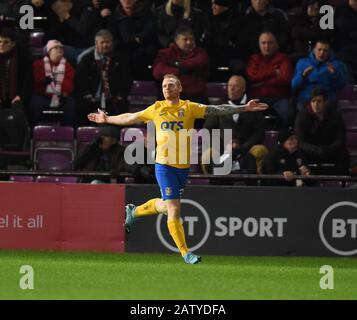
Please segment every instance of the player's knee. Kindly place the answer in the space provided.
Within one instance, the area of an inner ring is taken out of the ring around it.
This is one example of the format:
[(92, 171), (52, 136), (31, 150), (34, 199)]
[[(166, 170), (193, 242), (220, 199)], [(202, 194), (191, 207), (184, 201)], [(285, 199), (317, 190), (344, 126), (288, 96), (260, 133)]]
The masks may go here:
[(161, 199), (158, 199), (155, 204), (156, 209), (158, 213), (168, 214), (167, 213), (167, 207), (165, 201)]
[(179, 218), (180, 216), (180, 204), (179, 200), (165, 200), (166, 204), (168, 216), (172, 218)]

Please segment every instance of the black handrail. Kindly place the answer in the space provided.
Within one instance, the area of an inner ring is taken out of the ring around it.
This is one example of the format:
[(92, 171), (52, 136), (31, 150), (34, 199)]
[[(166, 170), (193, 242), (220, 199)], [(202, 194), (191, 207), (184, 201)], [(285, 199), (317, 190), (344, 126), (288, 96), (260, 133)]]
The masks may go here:
[[(49, 171), (27, 170), (0, 170), (0, 176), (63, 176), (86, 177), (105, 177), (116, 178), (134, 177), (129, 173), (125, 173), (115, 174), (108, 172), (84, 171)], [(286, 179), (282, 175), (262, 174), (236, 174), (224, 175), (202, 174), (192, 174), (187, 175), (189, 179), (193, 179), (228, 180), (282, 180)], [(350, 182), (357, 181), (357, 176), (322, 175), (308, 175), (310, 176), (295, 175), (294, 179), (316, 181), (333, 181)]]

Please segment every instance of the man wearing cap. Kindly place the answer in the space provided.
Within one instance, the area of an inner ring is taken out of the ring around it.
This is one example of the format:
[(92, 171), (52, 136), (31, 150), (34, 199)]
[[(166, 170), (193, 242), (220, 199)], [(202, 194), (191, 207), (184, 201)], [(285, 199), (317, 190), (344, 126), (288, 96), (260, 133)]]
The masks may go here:
[(278, 135), (278, 143), (266, 156), (263, 162), (263, 174), (280, 174), (284, 176), (285, 180), (273, 180), (268, 183), (274, 185), (292, 186), (296, 186), (296, 182), (295, 175), (309, 175), (310, 171), (307, 166), (303, 155), (299, 148), (299, 145), (297, 136), (293, 130), (289, 128), (283, 128)]
[(71, 96), (73, 91), (74, 83), (75, 71), (71, 64), (66, 60), (62, 43), (57, 40), (49, 40), (45, 47), (44, 57), (35, 61), (33, 65), (34, 82), (33, 93), (34, 93), (30, 107), (31, 112), (32, 124), (35, 125), (41, 120), (43, 110), (51, 108), (56, 109), (60, 108), (64, 112), (63, 125), (74, 126), (76, 125), (76, 107), (74, 98)]
[[(100, 127), (97, 137), (87, 146), (81, 151), (79, 153), (74, 161), (74, 169), (80, 171), (87, 171), (110, 172), (114, 175), (123, 172), (127, 172), (135, 175), (138, 170), (138, 165), (129, 165), (125, 162), (124, 155), (125, 148), (119, 144), (120, 130), (117, 126), (112, 126), (108, 125), (106, 126)], [(99, 183), (110, 183), (108, 179), (102, 177), (96, 178), (91, 177), (89, 178), (85, 178), (81, 181), (94, 184)]]

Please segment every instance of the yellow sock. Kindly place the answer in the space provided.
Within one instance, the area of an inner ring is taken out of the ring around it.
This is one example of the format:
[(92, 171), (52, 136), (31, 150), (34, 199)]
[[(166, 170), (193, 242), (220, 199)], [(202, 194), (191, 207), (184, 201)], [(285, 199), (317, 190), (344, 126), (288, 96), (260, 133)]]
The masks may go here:
[(156, 200), (159, 200), (159, 198), (154, 198), (141, 205), (137, 207), (136, 206), (135, 217), (141, 217), (158, 214), (155, 205)]
[(182, 256), (184, 256), (188, 251), (188, 250), (185, 239), (185, 235), (183, 226), (180, 221), (180, 219), (176, 219), (174, 220), (168, 220), (167, 223), (169, 231), (170, 234), (174, 241)]

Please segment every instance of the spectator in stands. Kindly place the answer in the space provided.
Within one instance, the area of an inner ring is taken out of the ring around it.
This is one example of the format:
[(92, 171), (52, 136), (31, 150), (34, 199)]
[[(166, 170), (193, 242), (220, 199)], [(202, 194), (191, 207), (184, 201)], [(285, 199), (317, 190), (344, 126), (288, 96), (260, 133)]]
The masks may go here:
[(20, 10), (22, 6), (28, 4), (29, 0), (12, 0), (8, 1), (1, 1), (0, 4), (0, 21), (3, 22), (15, 22), (17, 23), (21, 15)]
[(30, 115), (32, 119), (32, 124), (35, 125), (41, 121), (42, 113), (44, 111), (52, 108), (56, 109), (60, 108), (64, 111), (63, 125), (74, 126), (76, 125), (76, 106), (75, 101), (72, 95), (74, 84), (75, 71), (72, 65), (68, 62), (64, 56), (64, 51), (62, 43), (56, 40), (49, 40), (45, 48), (45, 54), (43, 58), (35, 61), (33, 66), (34, 83), (32, 101), (30, 107)]
[(75, 66), (78, 55), (83, 51), (92, 45), (93, 34), (94, 34), (100, 29), (104, 27), (106, 22), (105, 17), (102, 17), (96, 0), (89, 1), (85, 0), (78, 0), (74, 1), (70, 0), (55, 0), (51, 6), (50, 17), (49, 15), (50, 25), (48, 35), (48, 39), (57, 39), (64, 44), (65, 55), (70, 62)]
[(196, 46), (194, 35), (191, 29), (185, 26), (181, 26), (176, 32), (175, 39), (175, 43), (171, 44), (169, 48), (159, 50), (158, 54), (154, 62), (153, 69), (153, 76), (158, 81), (162, 81), (165, 74), (173, 74), (179, 77), (183, 87), (182, 98), (204, 103), (206, 102), (206, 80), (208, 76), (208, 72), (209, 64), (207, 52), (202, 48)]
[(28, 44), (29, 39), (29, 35), (27, 30), (22, 30), (19, 25), (20, 17), (21, 19), (22, 14), (20, 14), (20, 8), (24, 5), (29, 4), (29, 0), (2, 0), (0, 3), (0, 28), (7, 27), (14, 28), (17, 41), (17, 45), (24, 47)]
[(42, 20), (36, 20), (34, 21), (34, 25), (36, 29), (41, 29), (46, 32), (48, 31), (49, 27), (49, 17), (50, 7), (49, 3), (44, 0), (31, 0), (29, 4), (33, 8), (34, 12), (34, 16), (38, 18), (45, 18)]
[(131, 67), (133, 71), (134, 78), (140, 80), (146, 80), (151, 78), (150, 71), (147, 66), (152, 65), (157, 49), (157, 39), (155, 19), (153, 13), (144, 4), (137, 0), (118, 0), (119, 3), (113, 15), (109, 24), (109, 28), (113, 35), (115, 44), (116, 44), (119, 50), (126, 50), (131, 58)]
[(256, 53), (259, 49), (257, 45), (259, 36), (263, 31), (271, 31), (276, 37), (282, 52), (288, 53), (291, 49), (290, 28), (288, 22), (287, 16), (284, 12), (269, 5), (269, 0), (251, 0), (251, 6), (246, 11), (245, 22), (243, 27), (248, 47), (249, 54)]
[[(315, 172), (319, 174), (347, 174), (349, 166), (349, 158), (346, 146), (345, 126), (341, 116), (329, 103), (328, 98), (328, 94), (324, 88), (315, 88), (311, 94), (310, 101), (306, 108), (300, 111), (296, 119), (295, 126), (295, 131), (300, 142), (300, 146), (301, 150), (306, 156), (308, 163), (316, 164), (319, 166)], [(329, 168), (320, 165), (326, 163), (333, 164), (335, 167)]]
[[(242, 113), (233, 115), (221, 116), (212, 116), (207, 118), (204, 124), (204, 127), (210, 130), (215, 129), (221, 129), (221, 139), (223, 140), (223, 130), (227, 129), (232, 131), (232, 136), (236, 140), (233, 146), (236, 152), (235, 157), (239, 156), (243, 159), (248, 153), (254, 157), (256, 162), (256, 169), (259, 173), (261, 170), (262, 160), (269, 150), (263, 145), (264, 135), (264, 117), (262, 112), (257, 112), (253, 113)], [(237, 106), (245, 104), (248, 99), (246, 92), (246, 80), (241, 76), (234, 75), (230, 77), (227, 86), (228, 103)], [(208, 157), (212, 150), (204, 151), (203, 158)], [(224, 150), (215, 150), (221, 154)], [(223, 141), (221, 142), (221, 146), (223, 146)]]
[(325, 4), (325, 1), (319, 0), (304, 0), (301, 13), (294, 15), (292, 15), (290, 20), (292, 28), (293, 48), (294, 55), (299, 56), (297, 57), (305, 56), (309, 53), (311, 44), (316, 42), (317, 40), (324, 39), (331, 40), (333, 36), (333, 31), (329, 29), (325, 29), (325, 30), (320, 27), (320, 20), (322, 16), (319, 11), (321, 6)]
[[(143, 132), (144, 136), (144, 148), (143, 152), (144, 158), (144, 163), (135, 163), (136, 168), (135, 171), (135, 183), (145, 183), (149, 184), (156, 183), (155, 172), (155, 148), (148, 150), (148, 139), (147, 132)], [(137, 145), (131, 142), (126, 148), (126, 152), (132, 155), (136, 155), (136, 151)]]
[[(214, 173), (214, 168), (223, 167), (224, 163), (228, 161), (232, 163), (230, 174), (257, 174), (256, 158), (250, 153), (242, 153), (240, 143), (237, 137), (233, 136), (231, 141), (224, 148), (223, 152), (219, 153), (216, 149), (211, 148), (202, 153), (202, 159), (201, 169), (204, 174), (210, 174)], [(230, 179), (220, 179), (220, 182), (212, 181), (211, 184), (222, 184), (227, 185), (236, 184), (234, 180)], [(251, 181), (244, 181), (244, 180), (240, 183), (245, 184), (252, 185)], [(218, 163), (213, 161), (214, 157), (219, 159)]]
[(284, 12), (290, 13), (295, 13), (298, 9), (302, 7), (303, 3), (306, 0), (270, 0), (270, 4), (276, 8), (278, 8), (284, 10)]
[(124, 113), (128, 111), (129, 104), (127, 99), (133, 82), (132, 74), (129, 63), (129, 59), (125, 53), (113, 50), (113, 38), (111, 33), (107, 30), (99, 30), (95, 37), (95, 50), (86, 54), (82, 59), (77, 67), (76, 80), (76, 91), (79, 101), (79, 107), (80, 125), (88, 124), (87, 115), (90, 112), (95, 112), (99, 107), (107, 111), (109, 115)]
[(270, 185), (289, 186), (296, 186), (297, 182), (295, 176), (298, 175), (310, 175), (310, 172), (303, 154), (299, 148), (299, 142), (296, 133), (289, 128), (280, 129), (278, 136), (278, 143), (276, 147), (269, 151), (263, 161), (263, 167), (262, 172), (265, 174), (269, 174), (284, 175), (285, 180), (271, 180), (267, 183)]
[[(27, 118), (25, 113), (31, 97), (31, 91), (32, 75), (30, 58), (26, 50), (21, 49), (17, 46), (14, 29), (5, 27), (0, 29), (0, 99), (1, 121), (0, 132), (1, 140), (7, 140), (0, 143), (10, 145), (19, 150), (23, 145), (27, 137)], [(5, 127), (4, 123), (8, 123), (7, 119), (16, 119), (17, 126), (13, 128)]]
[(30, 99), (31, 93), (31, 87), (28, 86), (32, 78), (30, 58), (27, 51), (21, 49), (17, 46), (15, 34), (12, 28), (5, 28), (0, 28), (0, 84), (1, 88), (0, 97), (0, 104), (1, 108), (11, 108), (15, 103), (24, 105), (26, 106)]
[(258, 98), (271, 105), (267, 112), (274, 112), (278, 114), (282, 121), (283, 126), (288, 126), (292, 116), (292, 110), (289, 99), (291, 95), (290, 83), (293, 75), (293, 68), (287, 55), (279, 51), (279, 46), (275, 36), (270, 32), (263, 32), (259, 38), (259, 43), (260, 53), (254, 54), (249, 57), (246, 73), (250, 82), (250, 86), (248, 91), (250, 96)]
[(308, 57), (299, 59), (295, 69), (295, 73), (292, 82), (293, 93), (296, 98), (296, 105), (298, 110), (302, 109), (306, 103), (310, 101), (312, 90), (318, 86), (324, 88), (328, 93), (328, 99), (331, 104), (335, 103), (337, 91), (343, 88), (347, 83), (346, 67), (342, 62), (336, 59), (334, 54), (331, 49), (329, 41), (324, 40), (317, 41)]
[(357, 62), (356, 58), (357, 54), (357, 0), (348, 0), (346, 4), (337, 7), (334, 15), (335, 19), (336, 37), (337, 44), (338, 48), (338, 57), (345, 62), (351, 71), (354, 77), (354, 80), (357, 81)]
[[(209, 26), (203, 36), (204, 46), (206, 47), (211, 59), (211, 78), (215, 81), (221, 81), (224, 77), (224, 82), (227, 78), (227, 73), (232, 74), (241, 74), (244, 72), (245, 64), (245, 60), (247, 56), (246, 44), (243, 40), (243, 33), (247, 31), (242, 26), (243, 20), (243, 16), (238, 10), (234, 1), (230, 0), (213, 0), (211, 10), (209, 16)], [(223, 70), (218, 70), (222, 67), (229, 68), (229, 72), (223, 72)]]
[(184, 25), (191, 28), (199, 45), (201, 45), (201, 41), (204, 33), (207, 27), (207, 22), (206, 15), (201, 10), (192, 7), (191, 0), (168, 0), (166, 3), (160, 6), (155, 10), (156, 16), (159, 46), (162, 48), (167, 48), (170, 44), (174, 42), (175, 31), (181, 26)]
[[(74, 169), (80, 171), (86, 171), (109, 172), (114, 176), (124, 172), (133, 174), (134, 176), (138, 170), (138, 165), (129, 165), (125, 162), (124, 155), (125, 147), (119, 144), (120, 134), (120, 129), (115, 126), (105, 126), (100, 128), (99, 134), (92, 143), (85, 147), (77, 156), (74, 161)], [(91, 177), (87, 178), (83, 178), (82, 182), (95, 184), (100, 183), (108, 183), (111, 181), (102, 177)], [(123, 177), (118, 181), (123, 182)]]
[(110, 16), (113, 14), (118, 3), (118, 1), (116, 0), (94, 0), (96, 1), (96, 5), (98, 5), (102, 16)]

